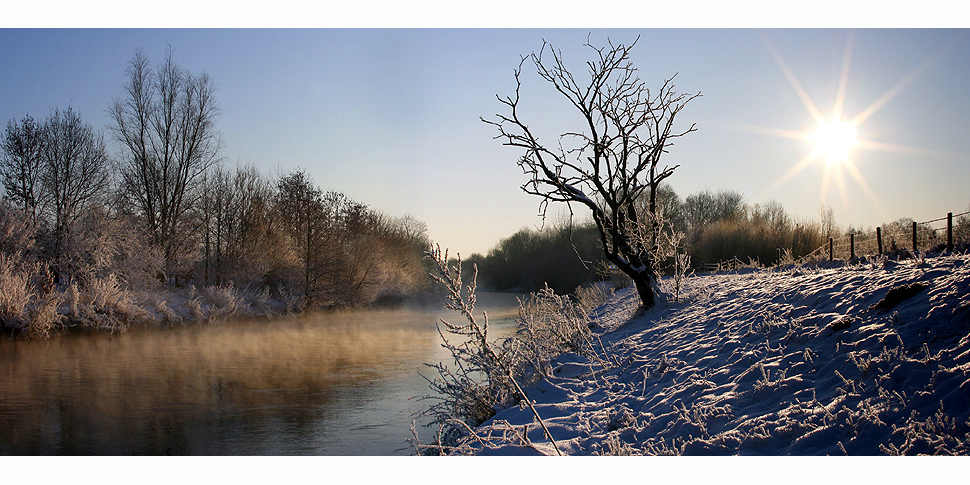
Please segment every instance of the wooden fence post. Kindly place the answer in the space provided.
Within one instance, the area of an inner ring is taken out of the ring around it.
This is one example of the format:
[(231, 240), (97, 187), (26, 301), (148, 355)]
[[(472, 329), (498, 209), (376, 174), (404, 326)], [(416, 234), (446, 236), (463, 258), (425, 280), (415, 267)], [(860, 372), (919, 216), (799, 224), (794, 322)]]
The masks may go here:
[(833, 261), (834, 258), (833, 253), (833, 239), (831, 236), (829, 239), (829, 261)]
[(917, 222), (913, 221), (912, 226), (912, 239), (913, 251), (915, 254), (918, 250), (917, 237)]
[(883, 252), (882, 234), (881, 227), (876, 227), (878, 255), (879, 254), (880, 256)]
[(947, 250), (952, 252), (953, 248), (953, 217), (952, 212), (948, 212), (947, 217)]
[(854, 234), (850, 234), (850, 260), (851, 260), (855, 259), (854, 244)]

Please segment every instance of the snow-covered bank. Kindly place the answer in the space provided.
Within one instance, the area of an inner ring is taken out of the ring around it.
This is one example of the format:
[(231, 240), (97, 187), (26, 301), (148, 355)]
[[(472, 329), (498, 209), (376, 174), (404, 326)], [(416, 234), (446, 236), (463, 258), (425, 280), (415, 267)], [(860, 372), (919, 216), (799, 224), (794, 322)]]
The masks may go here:
[[(607, 365), (570, 354), (557, 359), (554, 376), (526, 390), (562, 452), (569, 454), (802, 455), (970, 454), (970, 255), (960, 254), (919, 260), (885, 261), (820, 268), (802, 267), (690, 278), (683, 301), (634, 316), (638, 300), (633, 289), (623, 290), (593, 313), (611, 364)], [(471, 448), (482, 454), (534, 454), (554, 451), (527, 405), (502, 410), (478, 429)]]

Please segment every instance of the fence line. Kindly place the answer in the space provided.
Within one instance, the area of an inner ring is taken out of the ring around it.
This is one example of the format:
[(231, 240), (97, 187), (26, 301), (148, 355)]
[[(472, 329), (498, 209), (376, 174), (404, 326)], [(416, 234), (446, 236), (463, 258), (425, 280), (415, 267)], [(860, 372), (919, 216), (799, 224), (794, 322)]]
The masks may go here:
[[(904, 251), (916, 253), (933, 249), (952, 249), (956, 244), (970, 243), (970, 217), (970, 211), (958, 214), (948, 213), (947, 216), (922, 222), (913, 222), (912, 227), (906, 228), (899, 225), (891, 225), (887, 227), (877, 227), (875, 231), (857, 234), (851, 234), (838, 238), (830, 238), (829, 241), (810, 253), (796, 260), (799, 263), (838, 259), (847, 260), (857, 257)], [(934, 228), (934, 223), (943, 223)]]
[(716, 263), (706, 263), (703, 267), (705, 272), (711, 272), (730, 271), (742, 266), (747, 265), (736, 256), (730, 260)]
[[(857, 234), (850, 234), (837, 238), (831, 238), (824, 244), (810, 253), (795, 260), (796, 264), (838, 259), (843, 260), (850, 260), (855, 257), (875, 255), (905, 251), (916, 253), (932, 249), (950, 249), (959, 244), (970, 244), (970, 211), (958, 214), (948, 213), (947, 216), (922, 222), (913, 222), (911, 228), (893, 224), (888, 227), (878, 227), (873, 231)], [(736, 255), (731, 260), (704, 264), (703, 270), (709, 272), (729, 271), (751, 264), (740, 261)], [(936, 228), (932, 225), (941, 222)]]

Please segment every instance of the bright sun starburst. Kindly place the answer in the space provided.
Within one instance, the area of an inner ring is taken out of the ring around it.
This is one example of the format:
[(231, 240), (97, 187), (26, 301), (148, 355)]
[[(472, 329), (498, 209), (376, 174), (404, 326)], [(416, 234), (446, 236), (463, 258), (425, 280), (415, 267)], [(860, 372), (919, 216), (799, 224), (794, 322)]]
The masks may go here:
[(819, 157), (823, 157), (829, 165), (837, 165), (849, 159), (850, 150), (858, 145), (856, 137), (856, 125), (851, 122), (843, 122), (836, 116), (830, 121), (820, 123), (817, 132), (811, 135), (815, 148), (814, 153)]
[(771, 192), (819, 159), (824, 162), (820, 200), (824, 205), (833, 178), (844, 206), (849, 206), (844, 174), (848, 172), (871, 202), (885, 214), (884, 209), (853, 160), (852, 154), (858, 149), (890, 151), (900, 153), (917, 153), (926, 154), (931, 151), (857, 138), (857, 129), (867, 119), (925, 71), (933, 59), (928, 59), (865, 109), (850, 119), (843, 121), (842, 112), (848, 80), (848, 69), (851, 51), (852, 37), (848, 36), (843, 56), (837, 94), (831, 116), (824, 116), (810, 98), (790, 69), (762, 32), (763, 40), (778, 65), (815, 122), (817, 128), (813, 131), (800, 131), (760, 128), (753, 129), (761, 133), (811, 142), (814, 148), (807, 155), (767, 188), (765, 192)]

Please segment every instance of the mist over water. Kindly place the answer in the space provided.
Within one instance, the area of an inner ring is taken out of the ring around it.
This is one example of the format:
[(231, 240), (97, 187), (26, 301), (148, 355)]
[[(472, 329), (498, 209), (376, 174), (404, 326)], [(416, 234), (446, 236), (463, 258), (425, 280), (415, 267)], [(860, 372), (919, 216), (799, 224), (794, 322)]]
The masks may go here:
[[(127, 454), (254, 455), (390, 455), (411, 453), (406, 444), (413, 415), (429, 404), (409, 398), (429, 394), (428, 384), (417, 372), (431, 376), (422, 363), (449, 362), (434, 325), (438, 318), (456, 322), (460, 316), (433, 304), (425, 307), (311, 315), (274, 321), (252, 321), (156, 330), (139, 330), (113, 336), (87, 335), (55, 338), (48, 341), (0, 341), (0, 453), (10, 455), (59, 454), (123, 455)], [(475, 312), (488, 311), (494, 337), (510, 332), (517, 309), (515, 294), (481, 293)], [(419, 428), (421, 438), (430, 437), (430, 430)]]

